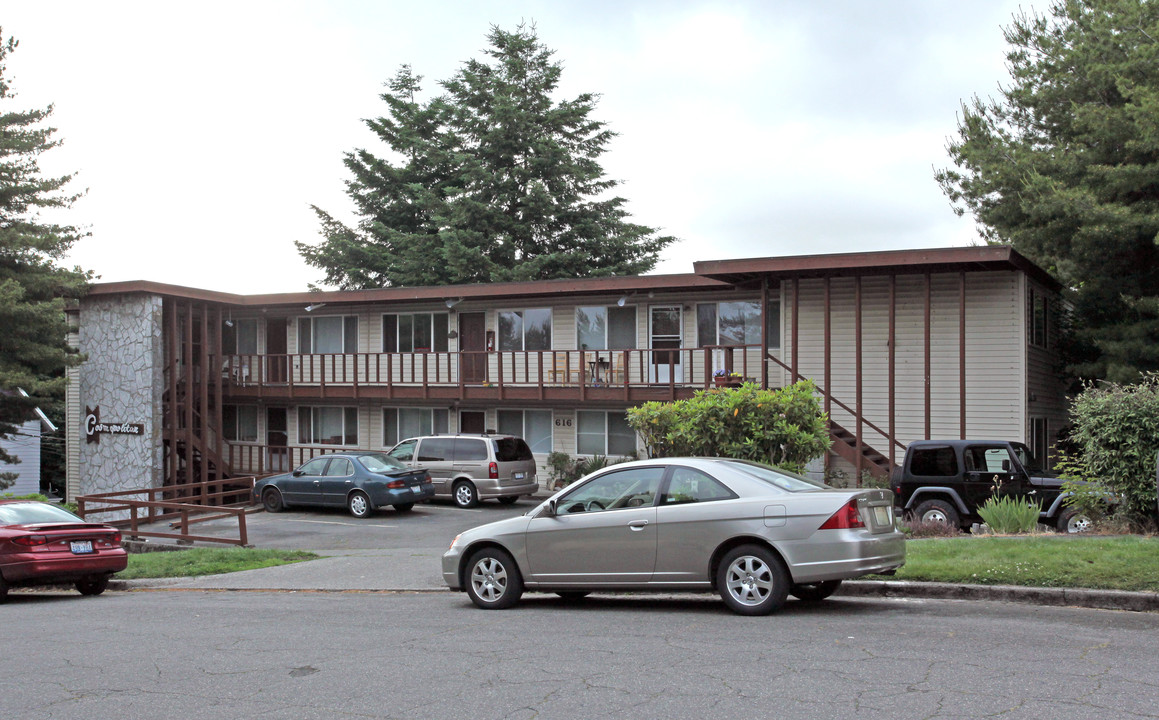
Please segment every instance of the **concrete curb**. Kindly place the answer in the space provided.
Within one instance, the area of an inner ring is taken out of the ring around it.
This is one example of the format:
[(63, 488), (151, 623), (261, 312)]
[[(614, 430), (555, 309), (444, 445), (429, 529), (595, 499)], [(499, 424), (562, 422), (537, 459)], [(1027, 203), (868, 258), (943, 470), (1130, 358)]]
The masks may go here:
[[(1004, 602), (1050, 606), (1075, 607), (1141, 612), (1159, 612), (1159, 593), (1136, 592), (1074, 588), (1041, 588), (1005, 585), (966, 585), (896, 581), (855, 580), (844, 582), (835, 596), (893, 597)], [(448, 593), (448, 588), (414, 587), (353, 588), (281, 587), (276, 588), (202, 587), (178, 586), (187, 578), (161, 578), (144, 580), (111, 580), (108, 590), (121, 591), (174, 590), (216, 592), (294, 592), (409, 593)]]
[(980, 585), (894, 581), (857, 580), (844, 582), (836, 595), (895, 597), (1011, 602), (1052, 606), (1064, 606), (1144, 612), (1159, 612), (1159, 593), (1136, 592), (1074, 588), (1043, 588), (1007, 585)]

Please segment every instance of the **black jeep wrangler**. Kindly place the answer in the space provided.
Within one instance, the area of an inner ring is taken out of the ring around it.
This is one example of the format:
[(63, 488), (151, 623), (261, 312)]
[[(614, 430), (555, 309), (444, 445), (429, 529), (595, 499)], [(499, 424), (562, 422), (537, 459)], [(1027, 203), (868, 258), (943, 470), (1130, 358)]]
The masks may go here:
[(891, 485), (897, 510), (926, 522), (939, 521), (964, 529), (982, 521), (976, 510), (997, 490), (1003, 496), (1022, 497), (1041, 506), (1040, 522), (1054, 526), (1061, 532), (1082, 532), (1090, 528), (1091, 520), (1063, 503), (1062, 480), (1052, 473), (1043, 470), (1025, 445), (1016, 442), (967, 440), (914, 441), (908, 447), (904, 461), (891, 475)]

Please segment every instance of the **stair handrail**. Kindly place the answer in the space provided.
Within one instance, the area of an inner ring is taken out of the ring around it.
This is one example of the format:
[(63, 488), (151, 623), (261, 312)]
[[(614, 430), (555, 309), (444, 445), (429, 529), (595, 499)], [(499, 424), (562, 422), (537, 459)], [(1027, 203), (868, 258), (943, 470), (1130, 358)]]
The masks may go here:
[[(814, 381), (814, 384), (817, 388), (818, 392), (843, 409), (856, 419), (875, 431), (888, 441), (891, 441), (890, 435), (859, 413), (848, 406)], [(807, 377), (795, 371), (770, 352), (767, 357), (782, 368), (789, 372), (794, 383)], [(891, 443), (904, 452), (906, 449), (906, 445), (893, 437)]]

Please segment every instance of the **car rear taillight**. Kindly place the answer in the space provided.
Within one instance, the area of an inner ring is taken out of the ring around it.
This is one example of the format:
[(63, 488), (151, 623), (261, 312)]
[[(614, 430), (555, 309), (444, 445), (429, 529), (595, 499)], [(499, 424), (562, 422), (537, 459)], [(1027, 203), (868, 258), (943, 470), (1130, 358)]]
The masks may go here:
[(388, 489), (403, 489), (407, 487), (407, 483), (402, 480), (395, 480), (388, 483), (387, 486)]
[(843, 529), (864, 528), (865, 524), (862, 519), (858, 510), (856, 499), (851, 499), (829, 518), (819, 529)]
[(119, 530), (110, 535), (109, 542), (114, 545), (119, 545), (122, 540), (122, 534)]
[(498, 479), (499, 477), (498, 467), (496, 462), (490, 462), (489, 464), (488, 475), (489, 479)]
[(46, 536), (40, 535), (28, 535), (26, 536), (20, 536), (12, 538), (11, 541), (18, 545), (29, 547), (41, 546), (46, 545), (48, 541)]

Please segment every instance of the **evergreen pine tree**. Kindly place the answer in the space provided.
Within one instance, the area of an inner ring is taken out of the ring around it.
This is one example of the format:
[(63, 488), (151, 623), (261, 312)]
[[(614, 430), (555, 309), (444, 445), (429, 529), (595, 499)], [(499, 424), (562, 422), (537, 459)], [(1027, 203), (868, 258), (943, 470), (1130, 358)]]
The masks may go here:
[[(32, 415), (35, 406), (49, 407), (63, 398), (66, 381), (63, 370), (77, 361), (77, 355), (67, 345), (66, 299), (80, 297), (90, 276), (79, 269), (67, 270), (56, 266), (73, 243), (85, 234), (74, 227), (45, 221), (40, 212), (67, 208), (80, 196), (63, 190), (73, 175), (51, 178), (41, 177), (38, 161), (40, 154), (60, 144), (52, 138), (56, 129), (40, 124), (52, 114), (52, 106), (34, 110), (15, 110), (10, 107), (14, 96), (5, 73), (7, 56), (18, 47), (13, 38), (3, 41), (0, 29), (0, 435), (11, 438)], [(10, 484), (13, 474), (0, 474), (0, 487)], [(15, 461), (0, 448), (0, 463)], [(28, 397), (16, 392), (23, 388)]]
[(361, 149), (346, 155), (345, 163), (354, 177), (346, 182), (361, 222), (352, 229), (316, 206), (324, 239), (318, 246), (296, 243), (307, 262), (326, 271), (325, 282), (344, 289), (639, 274), (654, 268), (659, 252), (675, 239), (629, 221), (623, 197), (607, 197), (620, 183), (606, 177), (598, 160), (615, 134), (591, 117), (598, 97), (589, 93), (557, 103), (552, 97), (563, 69), (532, 29), (521, 25), (513, 33), (491, 28), (487, 61), (470, 60), (450, 79), (440, 84), (445, 93), (427, 102), (417, 101), (422, 79), (404, 65), (382, 96), (390, 112), (366, 123), (393, 152), (393, 162)]
[(1008, 243), (1058, 277), (1071, 291), (1073, 334), (1068, 343), (1070, 369), (1081, 377), (1132, 381), (1142, 372), (1159, 370), (1159, 94), (1159, 4), (1137, 0), (1057, 0), (1046, 15), (1021, 13), (1005, 31), (1012, 82), (1001, 89), (999, 100), (976, 98), (962, 110), (958, 138), (947, 147), (957, 169), (940, 170), (936, 177), (958, 213), (971, 212), (981, 225), (983, 238), (992, 243)]

